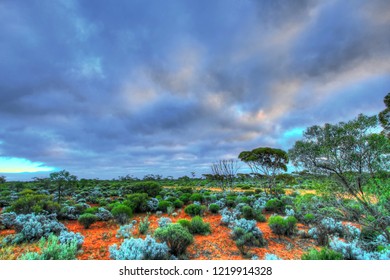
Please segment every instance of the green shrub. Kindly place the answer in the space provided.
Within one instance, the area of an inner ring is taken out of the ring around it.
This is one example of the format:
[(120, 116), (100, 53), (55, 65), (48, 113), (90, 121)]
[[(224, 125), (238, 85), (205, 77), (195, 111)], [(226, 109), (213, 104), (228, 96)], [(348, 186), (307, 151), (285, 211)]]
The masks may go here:
[(150, 181), (144, 181), (140, 182), (132, 183), (132, 185), (128, 186), (125, 187), (126, 192), (129, 193), (146, 193), (148, 196), (153, 197), (157, 196), (161, 191), (162, 189), (160, 185), (156, 182)]
[(190, 228), (191, 222), (189, 220), (185, 219), (179, 219), (177, 222), (177, 223), (186, 228), (189, 230)]
[(178, 199), (176, 199), (173, 203), (174, 207), (176, 208), (180, 208), (184, 205), (183, 201), (182, 201)]
[(284, 218), (280, 216), (271, 216), (269, 219), (268, 224), (272, 231), (274, 233), (280, 236), (281, 235), (288, 235), (286, 236), (292, 235), (294, 231), (296, 226), (297, 220), (296, 218), (292, 216), (288, 216)]
[(129, 207), (136, 213), (140, 213), (145, 212), (148, 208), (147, 204), (148, 200), (148, 194), (146, 193), (133, 193), (135, 194), (130, 194), (126, 196), (126, 199), (123, 204), (124, 204)]
[(117, 222), (122, 225), (127, 223), (130, 218), (132, 215), (132, 209), (129, 207), (125, 205), (121, 204), (118, 204), (112, 208), (111, 213)]
[(213, 213), (215, 214), (216, 212), (217, 214), (220, 209), (219, 205), (214, 203), (209, 205), (209, 210)]
[(146, 234), (149, 229), (150, 224), (149, 219), (149, 215), (146, 216), (142, 219), (140, 220), (139, 229), (140, 234)]
[(58, 213), (60, 209), (60, 205), (52, 200), (52, 197), (47, 195), (41, 194), (36, 194), (30, 190), (25, 190), (20, 194), (24, 194), (11, 204), (9, 211), (14, 212), (18, 214), (25, 214), (34, 213), (38, 214), (43, 212), (54, 213)]
[(255, 218), (256, 217), (256, 213), (254, 209), (251, 207), (247, 205), (242, 207), (242, 213), (244, 218), (250, 220)]
[(321, 251), (318, 251), (314, 249), (312, 249), (308, 252), (302, 255), (301, 259), (304, 260), (343, 260), (343, 255), (340, 253), (339, 253), (327, 248), (322, 248)]
[(198, 193), (194, 193), (190, 196), (190, 200), (194, 202), (195, 201), (201, 202), (203, 199), (203, 195)]
[(265, 209), (269, 211), (273, 211), (275, 212), (282, 213), (284, 208), (284, 205), (282, 201), (276, 198), (272, 199), (271, 199), (266, 202)]
[(76, 255), (78, 251), (77, 246), (77, 240), (71, 241), (73, 242), (68, 242), (61, 244), (57, 236), (51, 233), (46, 240), (43, 236), (39, 242), (40, 253), (35, 252), (31, 252), (23, 254), (19, 259), (22, 260), (76, 260)]
[(201, 216), (204, 212), (206, 208), (207, 207), (195, 204), (191, 204), (184, 208), (185, 213), (191, 216), (197, 216), (197, 215)]
[(180, 256), (180, 255), (184, 254), (187, 248), (193, 241), (193, 237), (189, 231), (185, 228), (179, 224), (170, 224), (162, 228), (157, 228), (154, 233), (155, 237), (162, 242), (166, 242), (166, 243), (170, 249), (171, 253), (176, 256)]
[(266, 222), (266, 217), (260, 212), (262, 211), (256, 211), (256, 213), (255, 220), (259, 222)]
[(188, 203), (190, 200), (190, 198), (191, 194), (184, 194), (179, 197), (179, 198), (182, 202), (183, 201), (184, 204)]
[(91, 225), (97, 221), (98, 221), (98, 217), (96, 215), (88, 213), (86, 213), (81, 215), (80, 215), (78, 219), (78, 222), (83, 225), (85, 229), (88, 229)]
[(158, 210), (165, 212), (167, 212), (168, 207), (172, 207), (172, 203), (168, 201), (164, 200), (163, 200), (159, 202), (158, 205)]
[(92, 207), (85, 209), (83, 214), (96, 214), (98, 211), (98, 207)]
[(313, 221), (314, 223), (315, 218), (314, 214), (310, 213), (309, 213), (305, 215), (304, 214), (303, 222), (307, 225), (312, 223)]
[(190, 226), (189, 229), (192, 234), (197, 234), (206, 235), (210, 233), (211, 232), (209, 223), (205, 223), (201, 217), (200, 216), (196, 216), (192, 218), (190, 222)]

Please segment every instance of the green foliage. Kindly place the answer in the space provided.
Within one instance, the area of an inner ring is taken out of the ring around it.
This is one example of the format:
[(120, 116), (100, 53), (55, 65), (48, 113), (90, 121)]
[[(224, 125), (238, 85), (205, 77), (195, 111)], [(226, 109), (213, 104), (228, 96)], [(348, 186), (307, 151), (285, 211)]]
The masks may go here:
[(220, 211), (220, 206), (217, 204), (213, 203), (209, 205), (209, 208), (210, 212), (215, 213), (213, 214), (218, 213), (219, 209)]
[(178, 198), (186, 204), (187, 203), (191, 200), (190, 199), (191, 194), (186, 193), (182, 195)]
[(195, 201), (201, 202), (203, 199), (203, 195), (198, 193), (194, 193), (190, 196), (190, 200), (194, 202)]
[(268, 221), (268, 224), (272, 231), (276, 234), (280, 236), (280, 235), (284, 235), (289, 236), (293, 234), (296, 227), (297, 220), (296, 218), (292, 216), (288, 216), (284, 218), (280, 216), (274, 215), (276, 216), (271, 216)]
[(186, 228), (189, 230), (190, 230), (190, 228), (191, 222), (189, 220), (185, 219), (179, 219), (177, 222), (177, 223)]
[(276, 198), (272, 198), (274, 199), (271, 199), (266, 202), (265, 209), (269, 211), (275, 211), (273, 212), (283, 213), (283, 210), (285, 206), (283, 202), (280, 200)]
[(148, 203), (148, 194), (146, 193), (133, 193), (135, 194), (131, 194), (127, 195), (126, 200), (122, 203), (124, 204), (132, 209), (134, 213), (140, 213), (145, 212), (148, 208), (147, 201)]
[(189, 204), (191, 205), (186, 206), (184, 210), (186, 214), (187, 214), (191, 216), (195, 216), (199, 215), (199, 216), (203, 215), (203, 214), (206, 209), (206, 207), (202, 205), (194, 204)]
[(149, 229), (150, 224), (149, 219), (149, 215), (146, 216), (142, 219), (140, 221), (139, 228), (139, 232), (142, 234), (146, 234)]
[(86, 213), (81, 215), (80, 215), (78, 219), (78, 222), (83, 225), (85, 229), (88, 229), (91, 225), (97, 221), (98, 221), (98, 217), (96, 215), (88, 213)]
[(387, 135), (388, 138), (390, 138), (390, 93), (389, 93), (385, 96), (384, 101), (386, 108), (382, 111), (379, 114), (379, 120), (384, 130), (383, 131), (384, 134)]
[(157, 228), (154, 234), (156, 238), (162, 242), (166, 242), (170, 250), (173, 255), (178, 256), (184, 254), (187, 248), (193, 241), (193, 237), (190, 232), (179, 224), (170, 224), (165, 227), (161, 228)]
[(158, 210), (165, 212), (167, 212), (167, 210), (168, 208), (173, 206), (172, 202), (167, 201), (165, 200), (161, 200), (163, 201), (159, 201), (158, 206)]
[(184, 205), (183, 201), (182, 201), (178, 199), (176, 199), (173, 203), (174, 207), (176, 208), (180, 208)]
[(77, 178), (75, 175), (71, 175), (68, 171), (64, 170), (58, 172), (54, 172), (49, 175), (50, 177), (50, 181), (56, 185), (57, 191), (57, 202), (60, 203), (62, 198), (63, 194), (64, 191), (68, 191), (73, 187), (75, 186), (77, 182)]
[(52, 197), (42, 194), (37, 194), (31, 191), (32, 192), (25, 192), (15, 201), (11, 205), (9, 210), (18, 214), (24, 214), (35, 213), (37, 214), (45, 212), (52, 213), (58, 213), (60, 209), (60, 205), (52, 200)]
[(131, 208), (127, 206), (122, 204), (117, 204), (119, 205), (114, 206), (112, 210), (111, 209), (111, 213), (117, 222), (122, 225), (127, 223), (130, 218), (132, 215), (132, 210)]
[(343, 255), (328, 248), (322, 248), (321, 251), (318, 251), (314, 249), (312, 249), (308, 252), (302, 255), (301, 259), (304, 260), (343, 260)]
[(83, 214), (92, 214), (94, 215), (98, 213), (98, 207), (89, 207), (91, 208), (86, 208)]
[(75, 260), (78, 251), (77, 246), (77, 240), (73, 240), (72, 242), (59, 243), (59, 240), (57, 236), (51, 233), (46, 240), (43, 236), (39, 242), (40, 253), (34, 252), (30, 252), (22, 255), (19, 259), (22, 260)]
[(144, 181), (140, 182), (132, 183), (132, 185), (126, 187), (126, 191), (129, 193), (146, 193), (148, 196), (153, 197), (157, 196), (160, 192), (162, 189), (160, 185), (156, 182), (152, 181)]
[(210, 223), (208, 223), (204, 222), (202, 218), (200, 216), (196, 216), (192, 218), (190, 222), (190, 226), (189, 229), (192, 234), (197, 234), (206, 235), (210, 233), (211, 231), (210, 227)]
[(315, 220), (315, 216), (313, 214), (309, 213), (305, 215), (303, 220), (305, 224), (308, 224), (306, 225), (313, 223)]

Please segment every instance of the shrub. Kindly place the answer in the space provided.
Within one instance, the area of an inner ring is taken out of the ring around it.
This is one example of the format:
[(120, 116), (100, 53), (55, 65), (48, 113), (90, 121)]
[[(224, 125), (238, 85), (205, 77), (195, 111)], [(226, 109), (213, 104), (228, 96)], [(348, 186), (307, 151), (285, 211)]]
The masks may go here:
[(1, 224), (3, 224), (5, 228), (10, 228), (15, 224), (15, 220), (17, 216), (15, 212), (11, 212), (7, 213), (4, 213), (0, 215), (0, 220)]
[(141, 182), (134, 183), (130, 186), (126, 186), (126, 191), (130, 193), (146, 193), (148, 196), (153, 197), (157, 196), (160, 192), (162, 189), (160, 185), (156, 182), (150, 181), (143, 181)]
[(190, 201), (190, 196), (192, 195), (187, 193), (182, 195), (178, 198), (186, 204), (187, 203)]
[(266, 217), (260, 212), (256, 211), (256, 213), (255, 220), (259, 222), (266, 222)]
[(169, 218), (165, 217), (161, 217), (158, 221), (158, 226), (162, 228), (163, 227), (167, 226), (167, 225), (172, 223), (172, 220)]
[(282, 201), (276, 198), (275, 198), (267, 201), (265, 205), (265, 209), (269, 211), (275, 211), (273, 212), (283, 213), (284, 205)]
[(156, 238), (163, 242), (166, 242), (172, 254), (179, 256), (185, 253), (186, 249), (193, 241), (193, 237), (189, 231), (185, 228), (178, 224), (169, 224), (168, 226), (161, 228), (157, 228), (154, 234)]
[(149, 210), (154, 211), (156, 211), (158, 209), (158, 205), (159, 201), (157, 198), (150, 198), (152, 199), (148, 200), (147, 205), (149, 209)]
[(173, 206), (168, 206), (167, 209), (167, 211), (166, 211), (168, 215), (172, 215), (175, 209)]
[(97, 216), (99, 221), (107, 221), (113, 218), (113, 216), (110, 211), (109, 211), (106, 209), (102, 207), (99, 207), (97, 212), (96, 215)]
[(209, 208), (210, 212), (215, 213), (213, 214), (218, 213), (219, 209), (220, 211), (220, 206), (218, 204), (214, 203), (213, 203), (209, 205)]
[(322, 248), (321, 251), (318, 251), (314, 249), (312, 249), (308, 252), (302, 255), (301, 259), (304, 260), (341, 260), (343, 259), (343, 255), (340, 253), (339, 253), (327, 248)]
[(134, 219), (132, 223), (120, 226), (120, 227), (117, 232), (116, 235), (117, 238), (130, 238), (133, 234), (133, 232), (135, 229), (134, 225), (135, 227), (136, 222)]
[(308, 232), (311, 237), (315, 239), (316, 239), (318, 245), (324, 246), (328, 245), (329, 241), (329, 235), (333, 235), (340, 236), (343, 234), (344, 228), (341, 222), (337, 222), (332, 218), (325, 218), (320, 221), (320, 222), (316, 224), (316, 227), (311, 228)]
[(76, 242), (78, 250), (79, 248), (80, 250), (84, 241), (84, 236), (83, 236), (79, 233), (70, 232), (66, 231), (61, 231), (61, 232), (58, 239), (61, 244), (70, 244), (74, 242)]
[(315, 216), (313, 214), (309, 213), (307, 214), (305, 214), (303, 220), (303, 222), (307, 225), (313, 223), (315, 219)]
[(146, 234), (149, 228), (150, 224), (149, 219), (149, 215), (145, 216), (144, 218), (140, 220), (139, 228), (139, 232), (142, 234)]
[(177, 223), (186, 228), (189, 230), (190, 228), (191, 222), (189, 220), (185, 219), (179, 219), (177, 222)]
[(189, 200), (194, 202), (195, 201), (201, 202), (203, 199), (203, 195), (198, 193), (194, 193), (190, 196)]
[(132, 215), (132, 209), (127, 206), (122, 204), (117, 204), (111, 211), (111, 213), (117, 222), (122, 225), (127, 223), (130, 218)]
[(174, 207), (176, 208), (180, 208), (184, 205), (183, 201), (182, 201), (178, 199), (176, 199), (173, 203)]
[(224, 208), (220, 211), (221, 217), (221, 224), (225, 225), (229, 225), (235, 221), (240, 215), (240, 213), (238, 210), (234, 209), (235, 210), (229, 210), (228, 208)]
[(247, 205), (243, 206), (241, 211), (243, 215), (244, 218), (249, 220), (254, 219), (255, 219), (256, 215), (256, 213), (253, 208)]
[(42, 237), (39, 243), (40, 253), (32, 252), (27, 253), (23, 255), (18, 259), (22, 260), (75, 260), (78, 249), (77, 250), (78, 245), (75, 239), (71, 242), (59, 243), (59, 239), (55, 234), (50, 234), (47, 239)]
[(26, 214), (33, 213), (37, 214), (42, 213), (58, 213), (60, 209), (60, 205), (52, 200), (52, 197), (42, 194), (37, 194), (33, 192), (27, 192), (12, 203), (10, 207), (10, 211), (12, 211), (18, 214)]
[(266, 243), (262, 233), (256, 225), (256, 221), (252, 220), (241, 219), (239, 220), (235, 220), (232, 226), (233, 228), (231, 233), (232, 239), (236, 241), (237, 246), (244, 255), (246, 253), (245, 246), (264, 246)]
[(167, 212), (168, 207), (172, 207), (172, 202), (166, 201), (167, 200), (163, 200), (158, 203), (158, 208), (160, 211)]
[(211, 232), (209, 223), (205, 223), (201, 217), (200, 216), (196, 216), (192, 218), (190, 222), (190, 226), (189, 229), (192, 234), (197, 234), (206, 235), (210, 233)]
[(199, 216), (203, 215), (204, 212), (206, 207), (196, 204), (191, 204), (187, 206), (186, 206), (184, 210), (186, 214), (190, 215), (191, 216), (195, 216), (199, 215)]
[(271, 228), (272, 232), (280, 236), (281, 235), (288, 235), (286, 236), (292, 235), (294, 231), (296, 226), (297, 220), (296, 218), (292, 216), (288, 216), (284, 218), (280, 216), (270, 216), (268, 223), (269, 227)]
[(95, 215), (98, 211), (98, 207), (92, 207), (85, 209), (85, 210), (83, 214), (91, 214)]
[(140, 213), (145, 212), (148, 208), (148, 204), (147, 206), (148, 200), (148, 194), (146, 193), (135, 193), (133, 194), (127, 195), (126, 200), (124, 203), (125, 205), (129, 207), (136, 213)]
[(282, 260), (281, 258), (274, 254), (272, 254), (266, 253), (264, 259), (265, 260)]
[(43, 237), (48, 237), (51, 233), (58, 234), (62, 231), (66, 230), (65, 226), (57, 221), (55, 214), (47, 215), (24, 214), (16, 215), (13, 225), (17, 234), (13, 239), (9, 240), (9, 242), (14, 243), (18, 243), (26, 241), (28, 242), (35, 241)]
[(83, 225), (85, 229), (87, 229), (94, 223), (98, 220), (98, 217), (96, 215), (88, 213), (87, 213), (79, 216), (78, 221), (80, 223)]
[(132, 238), (124, 240), (118, 249), (116, 244), (109, 247), (110, 257), (111, 259), (120, 260), (164, 260), (168, 259), (169, 255), (169, 249), (166, 243), (159, 243), (153, 238), (148, 235), (144, 240), (139, 238), (137, 239)]

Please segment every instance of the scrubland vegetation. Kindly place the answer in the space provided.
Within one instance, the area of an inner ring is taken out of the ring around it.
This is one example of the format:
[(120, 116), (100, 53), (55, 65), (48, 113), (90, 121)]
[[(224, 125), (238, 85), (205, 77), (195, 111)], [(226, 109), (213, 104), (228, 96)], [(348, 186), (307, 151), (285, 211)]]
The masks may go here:
[[(147, 174), (143, 180), (128, 176), (113, 180), (80, 179), (66, 171), (54, 172), (47, 178), (36, 178), (30, 182), (7, 182), (3, 176), (0, 185), (0, 259), (42, 260), (53, 259), (111, 259), (118, 260), (235, 259), (372, 260), (390, 260), (390, 146), (387, 112), (378, 116), (360, 116), (348, 122), (309, 127), (301, 139), (288, 151), (266, 147), (262, 147), (240, 153), (236, 159), (216, 161), (211, 167), (211, 173), (198, 178), (194, 174), (176, 179)], [(240, 161), (253, 171), (249, 174), (238, 173)], [(286, 174), (288, 162), (294, 164), (299, 171)], [(380, 122), (383, 126), (383, 132), (379, 132)]]

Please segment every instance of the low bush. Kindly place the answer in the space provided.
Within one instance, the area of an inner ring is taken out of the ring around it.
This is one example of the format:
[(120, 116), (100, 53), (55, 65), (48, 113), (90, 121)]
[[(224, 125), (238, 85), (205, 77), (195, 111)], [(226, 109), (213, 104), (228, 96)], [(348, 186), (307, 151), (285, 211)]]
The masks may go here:
[(340, 253), (339, 253), (327, 248), (323, 248), (319, 251), (312, 249), (308, 252), (302, 255), (301, 259), (304, 260), (341, 260), (343, 259), (343, 255)]
[(190, 196), (189, 200), (194, 202), (196, 201), (201, 202), (203, 199), (203, 195), (198, 193), (194, 193)]
[(184, 205), (183, 201), (182, 201), (178, 199), (176, 199), (173, 203), (174, 207), (176, 208), (180, 208)]
[(172, 220), (170, 218), (166, 217), (161, 217), (158, 221), (158, 225), (160, 228), (165, 227), (169, 224), (173, 223), (172, 222)]
[(266, 242), (263, 236), (263, 234), (260, 230), (256, 225), (256, 220), (251, 220), (241, 219), (239, 220), (235, 220), (232, 226), (233, 229), (231, 233), (233, 241), (234, 239), (237, 246), (243, 254), (246, 254), (246, 246), (265, 246)]
[(288, 216), (284, 218), (280, 216), (275, 215), (270, 217), (268, 223), (269, 227), (271, 228), (272, 232), (280, 236), (280, 235), (284, 235), (288, 236), (293, 234), (296, 227), (297, 220), (296, 218), (292, 216)]
[(144, 240), (140, 238), (136, 239), (135, 238), (125, 239), (120, 246), (119, 250), (116, 244), (109, 246), (110, 258), (116, 260), (165, 260), (169, 258), (169, 248), (166, 243), (158, 243), (153, 237), (147, 236)]
[(283, 213), (284, 206), (285, 206), (283, 202), (280, 200), (276, 198), (275, 198), (267, 201), (265, 205), (265, 209), (268, 211), (273, 211), (279, 213)]
[(144, 181), (140, 182), (132, 183), (132, 185), (128, 186), (125, 187), (127, 193), (145, 193), (150, 197), (154, 197), (158, 195), (162, 189), (160, 185), (156, 182), (150, 181)]
[(186, 228), (189, 230), (190, 228), (191, 222), (189, 220), (185, 219), (179, 219), (177, 222), (177, 223)]
[(186, 206), (184, 210), (186, 214), (187, 214), (191, 216), (195, 216), (199, 215), (199, 216), (203, 215), (203, 214), (206, 209), (206, 207), (201, 205), (195, 204), (191, 204), (187, 206)]
[(117, 222), (122, 225), (127, 223), (130, 218), (132, 215), (132, 210), (131, 208), (127, 206), (122, 204), (119, 204), (115, 206), (114, 207), (111, 211), (111, 213)]
[(187, 248), (193, 241), (193, 237), (190, 232), (179, 224), (170, 224), (165, 227), (161, 228), (157, 228), (154, 234), (157, 239), (163, 242), (166, 242), (170, 250), (173, 255), (178, 256), (184, 254)]
[(46, 238), (42, 237), (39, 243), (40, 253), (35, 252), (31, 252), (23, 254), (19, 259), (22, 260), (75, 260), (78, 250), (78, 245), (77, 240), (74, 239), (73, 241), (69, 242), (60, 243), (58, 238), (55, 234), (51, 234)]
[(215, 214), (216, 212), (217, 214), (220, 209), (220, 206), (218, 204), (214, 203), (213, 203), (209, 205), (209, 210), (210, 212)]
[(208, 223), (204, 222), (202, 218), (200, 216), (196, 216), (191, 219), (189, 229), (192, 234), (197, 234), (206, 235), (210, 233), (211, 233), (210, 227), (210, 223)]
[(78, 219), (78, 222), (83, 225), (85, 229), (88, 229), (91, 225), (97, 221), (98, 221), (98, 217), (96, 215), (88, 213), (86, 213), (81, 215), (80, 215)]
[(142, 219), (140, 220), (139, 229), (140, 234), (146, 234), (149, 229), (150, 224), (149, 219), (149, 215), (146, 216)]
[(167, 212), (168, 207), (172, 207), (173, 204), (171, 204), (173, 203), (165, 200), (163, 200), (159, 202), (158, 205), (158, 210), (165, 212)]
[(305, 214), (303, 220), (303, 222), (307, 225), (311, 224), (315, 221), (315, 217), (314, 214), (308, 213), (309, 214)]
[(71, 244), (75, 242), (76, 242), (78, 250), (79, 249), (81, 249), (82, 245), (84, 242), (84, 235), (83, 237), (80, 233), (76, 233), (69, 231), (61, 231), (61, 232), (58, 238), (61, 245), (62, 244)]
[(135, 194), (130, 194), (126, 196), (126, 200), (122, 203), (124, 204), (132, 209), (134, 213), (141, 213), (147, 211), (148, 207), (148, 194), (146, 193), (133, 193)]
[(132, 223), (120, 226), (121, 227), (117, 230), (116, 237), (119, 238), (128, 238), (132, 237), (133, 233), (135, 229), (135, 226), (136, 222), (134, 219)]

